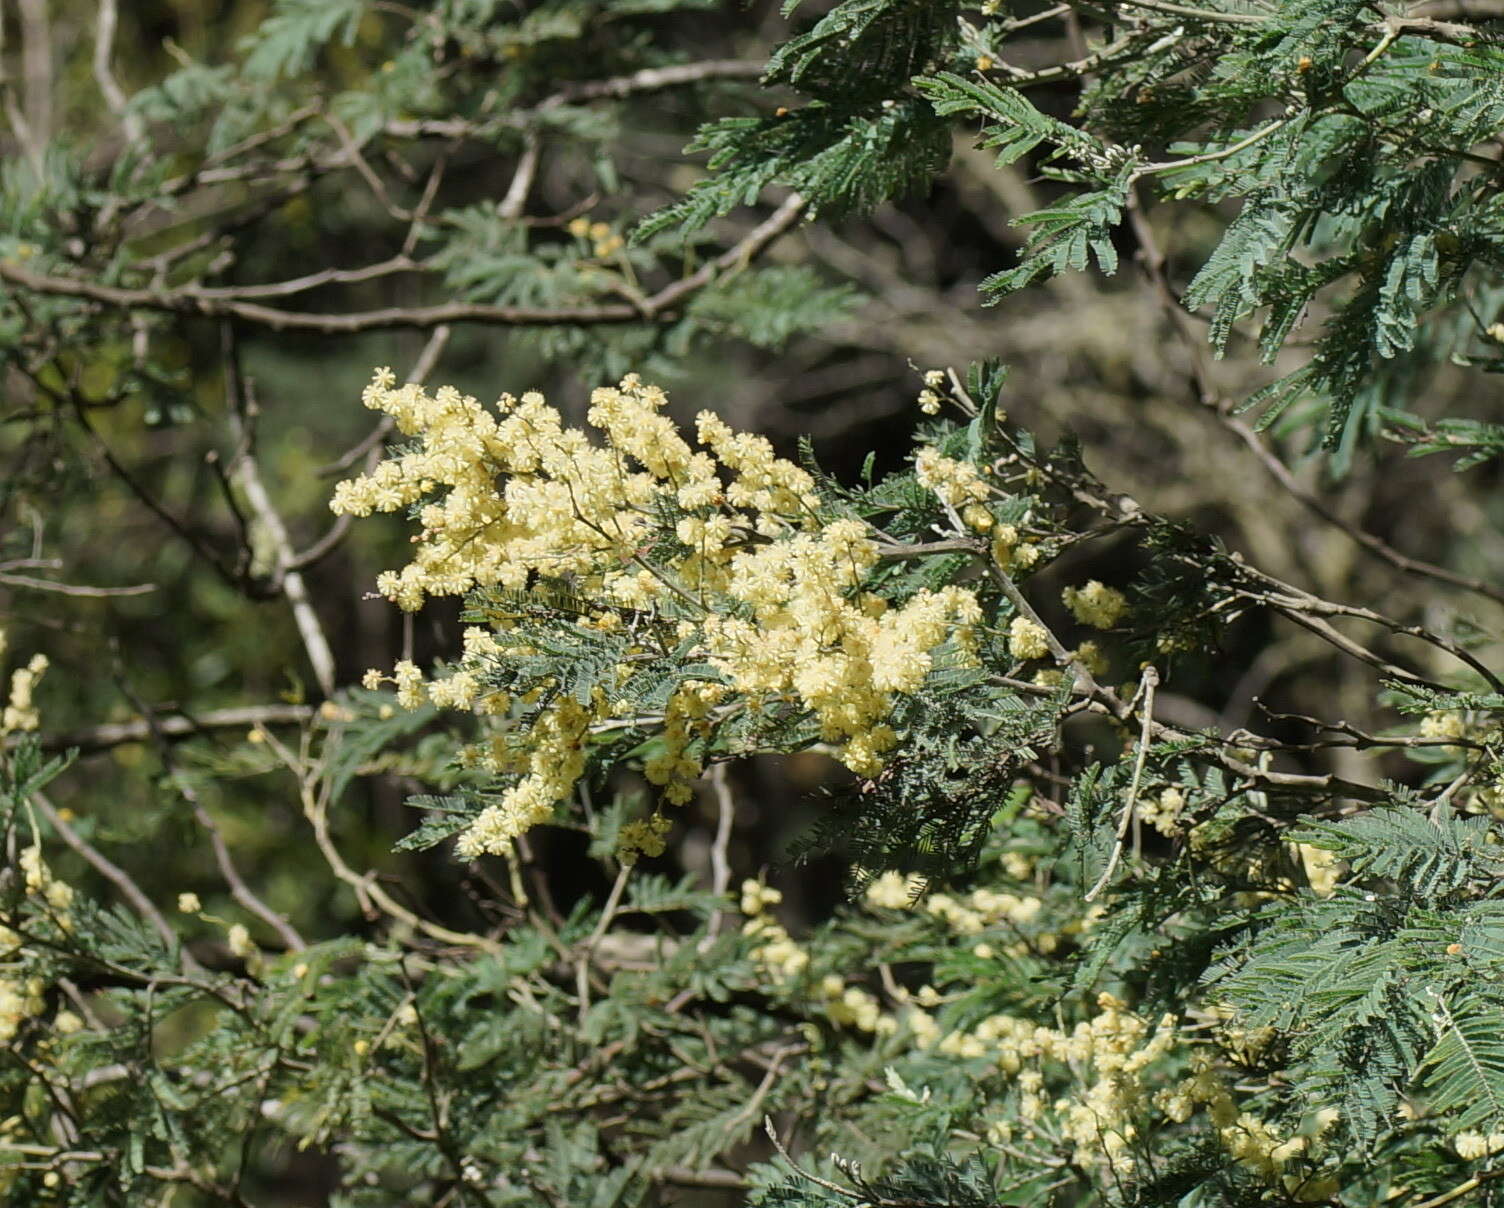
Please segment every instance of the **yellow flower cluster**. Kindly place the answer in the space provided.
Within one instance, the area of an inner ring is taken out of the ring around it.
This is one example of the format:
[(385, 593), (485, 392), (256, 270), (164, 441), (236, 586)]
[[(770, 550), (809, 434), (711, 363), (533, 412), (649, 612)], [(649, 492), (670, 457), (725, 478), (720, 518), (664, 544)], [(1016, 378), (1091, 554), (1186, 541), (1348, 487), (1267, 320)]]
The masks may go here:
[(973, 891), (959, 901), (945, 894), (935, 894), (928, 899), (926, 905), (929, 912), (947, 923), (953, 931), (963, 935), (975, 934), (1005, 922), (1018, 926), (1032, 921), (1038, 914), (1042, 904), (1037, 897), (1021, 897), (1008, 893), (981, 888)]
[(1066, 587), (1062, 593), (1062, 600), (1079, 623), (1103, 630), (1112, 629), (1127, 611), (1127, 602), (1122, 593), (1094, 579), (1081, 588)]
[[(974, 935), (1003, 923), (1022, 925), (1034, 919), (1038, 914), (1042, 904), (1040, 899), (980, 888), (959, 899), (946, 894), (934, 894), (920, 900), (918, 906), (932, 916), (945, 922), (950, 929), (959, 935)], [(888, 872), (870, 882), (864, 896), (868, 905), (889, 909), (907, 909), (914, 905), (915, 895), (923, 883), (917, 878), (906, 878), (894, 872)]]
[[(924, 882), (920, 877), (905, 878), (891, 871), (871, 880), (864, 894), (866, 905), (880, 909), (921, 911), (942, 922), (957, 936), (974, 936), (990, 930), (1014, 930), (1037, 919), (1042, 908), (1042, 900), (1031, 895), (1018, 895), (981, 888), (958, 899), (942, 893), (919, 898)], [(1080, 918), (1063, 923), (1058, 933), (1046, 931), (1009, 942), (1003, 951), (1018, 957), (1031, 952), (1047, 954), (1057, 950), (1062, 936), (1079, 936), (1091, 931), (1105, 913), (1106, 907), (1100, 903), (1090, 906)], [(1019, 853), (1009, 853), (1003, 855), (1004, 868), (1014, 879), (1025, 880), (1033, 875), (1032, 861)], [(995, 953), (990, 943), (977, 943), (971, 950), (981, 959), (990, 959)]]
[(622, 826), (618, 836), (617, 855), (623, 864), (634, 864), (641, 854), (651, 857), (661, 856), (667, 848), (667, 837), (672, 827), (670, 820), (662, 814), (655, 814), (646, 819), (628, 821)]
[(1072, 658), (1095, 677), (1105, 676), (1110, 666), (1109, 660), (1097, 642), (1083, 640), (1072, 654)]
[[(709, 411), (697, 416), (695, 450), (665, 414), (666, 395), (632, 376), (593, 393), (587, 419), (599, 439), (567, 426), (540, 395), (502, 396), (495, 414), (452, 388), (397, 387), (391, 370), (381, 369), (362, 395), (365, 406), (385, 412), (416, 445), (362, 477), (339, 484), (330, 507), (341, 515), (419, 508), (412, 562), (378, 577), (378, 590), (406, 610), (419, 608), (427, 598), (486, 588), (523, 589), (538, 578), (563, 582), (592, 608), (579, 625), (620, 632), (643, 616), (675, 621), (682, 650), (715, 668), (725, 683), (691, 682), (674, 691), (661, 722), (665, 747), (643, 770), (670, 802), (685, 803), (702, 768), (690, 748), (710, 731), (717, 710), (793, 708), (812, 714), (836, 757), (860, 775), (874, 776), (899, 738), (887, 723), (898, 693), (913, 693), (931, 670), (936, 648), (949, 642), (959, 658), (969, 657), (981, 611), (973, 592), (956, 586), (918, 593), (898, 608), (861, 587), (880, 552), (863, 521), (821, 519), (814, 479), (759, 436), (735, 432)], [(631, 720), (605, 690), (585, 704), (559, 692), (518, 749), (502, 734), (473, 760), (478, 767), (522, 777), (460, 839), (461, 858), (500, 851), (570, 794), (583, 769), (584, 743), (593, 725)], [(459, 669), (430, 681), (410, 662), (366, 675), (368, 688), (390, 681), (406, 708), (425, 702), (502, 716), (515, 702), (484, 687), (483, 667), (530, 651), (505, 619), (467, 630)], [(971, 468), (928, 451), (920, 467), (955, 500), (976, 502), (988, 492)], [(634, 645), (626, 660), (651, 653)], [(617, 682), (632, 674), (624, 661)]]
[(1462, 738), (1467, 735), (1468, 727), (1466, 720), (1462, 713), (1454, 711), (1431, 711), (1423, 718), (1419, 727), (1419, 735), (1426, 739), (1449, 738)]
[(983, 502), (988, 498), (990, 492), (973, 465), (946, 458), (930, 445), (920, 450), (915, 459), (915, 469), (917, 481), (936, 495), (944, 504), (958, 508)]
[(624, 248), (625, 244), (623, 237), (613, 231), (606, 222), (592, 222), (586, 217), (577, 217), (569, 222), (566, 229), (577, 238), (590, 241), (595, 257), (604, 258), (614, 254)]
[(1473, 1131), (1458, 1133), (1453, 1139), (1453, 1147), (1458, 1156), (1469, 1161), (1485, 1157), (1504, 1149), (1504, 1133), (1495, 1132), (1486, 1135)]
[[(1145, 1131), (1164, 1121), (1182, 1125), (1203, 1108), (1230, 1158), (1300, 1203), (1331, 1199), (1336, 1185), (1319, 1171), (1325, 1155), (1323, 1138), (1339, 1117), (1335, 1108), (1317, 1110), (1302, 1128), (1286, 1134), (1238, 1103), (1209, 1046), (1196, 1046), (1189, 1055), (1190, 1074), (1157, 1092), (1155, 1064), (1176, 1051), (1181, 1035), (1173, 1014), (1147, 1021), (1110, 993), (1098, 994), (1096, 1014), (1071, 1026), (1052, 1027), (1009, 1014), (990, 1015), (966, 1029), (944, 1030), (933, 1012), (944, 999), (928, 984), (916, 992), (889, 985), (895, 1009), (886, 1011), (877, 996), (832, 974), (810, 987), (812, 1004), (832, 1023), (877, 1037), (905, 1034), (917, 1050), (962, 1060), (986, 1061), (1011, 1078), (1018, 1095), (1017, 1117), (993, 1120), (987, 1135), (995, 1144), (1010, 1145), (1019, 1126), (1049, 1145), (1067, 1144), (1073, 1164), (1118, 1180), (1134, 1176)], [(992, 925), (1029, 923), (1041, 907), (1038, 899), (984, 889), (959, 897), (937, 894), (915, 900), (924, 882), (889, 872), (871, 880), (863, 897), (871, 908), (924, 910), (960, 935), (972, 935)], [(746, 933), (759, 939), (753, 955), (773, 983), (784, 986), (807, 970), (810, 957), (766, 911), (782, 896), (755, 881), (746, 881), (741, 892)], [(1487, 1137), (1466, 1132), (1453, 1139), (1458, 1155), (1470, 1159), (1504, 1148), (1504, 1134)], [(1022, 857), (1014, 862), (1019, 873), (1032, 871)], [(1224, 1048), (1232, 1030), (1219, 1030)]]
[[(46, 984), (41, 978), (24, 976), (17, 961), (22, 942), (21, 937), (7, 928), (0, 927), (0, 1045), (10, 1044), (25, 1020), (41, 1013), (44, 1009)], [(26, 893), (55, 925), (65, 930), (71, 925), (69, 912), (75, 896), (72, 887), (54, 876), (44, 859), (40, 847), (34, 844), (21, 850), (18, 859)]]
[(1265, 1120), (1249, 1112), (1240, 1110), (1207, 1051), (1197, 1050), (1191, 1057), (1191, 1074), (1174, 1086), (1156, 1094), (1154, 1104), (1171, 1120), (1183, 1124), (1203, 1105), (1229, 1155), (1242, 1166), (1304, 1202), (1329, 1199), (1336, 1189), (1330, 1180), (1286, 1170), (1290, 1163), (1299, 1156), (1313, 1157), (1320, 1153), (1322, 1139), (1339, 1117), (1337, 1108), (1323, 1108), (1314, 1114), (1310, 1129), (1282, 1139)]
[(759, 941), (751, 953), (752, 958), (772, 980), (775, 985), (783, 985), (795, 979), (808, 968), (809, 954), (794, 941), (779, 921), (767, 909), (781, 902), (783, 896), (779, 891), (751, 879), (744, 881), (741, 892), (741, 912), (747, 917), (742, 929), (744, 934)]
[[(805, 972), (809, 964), (809, 955), (767, 911), (783, 899), (779, 891), (749, 879), (742, 884), (740, 907), (746, 919), (742, 933), (759, 941), (751, 953), (752, 958), (775, 985), (787, 985)], [(819, 1005), (831, 1023), (875, 1035), (892, 1035), (898, 1031), (899, 1023), (893, 1015), (884, 1012), (878, 998), (861, 987), (849, 985), (838, 975), (827, 975), (815, 986)]]
[[(33, 701), (34, 687), (49, 665), (45, 655), (35, 653), (25, 667), (15, 669), (11, 676), (8, 701), (0, 712), (0, 737), (11, 733), (35, 731), (39, 724), (39, 716)], [(0, 655), (5, 651), (5, 633), (0, 629)]]
[(1182, 833), (1183, 827), (1181, 816), (1185, 803), (1184, 796), (1179, 788), (1170, 785), (1156, 796), (1146, 794), (1138, 801), (1135, 811), (1140, 821), (1152, 827), (1167, 838), (1173, 838)]
[(881, 1004), (875, 995), (857, 986), (848, 986), (840, 976), (829, 975), (821, 980), (820, 990), (825, 1000), (825, 1013), (832, 1023), (874, 1035), (883, 1036), (895, 1034), (899, 1028), (898, 1020), (893, 1015), (883, 1012)]
[[(989, 1061), (1014, 1081), (1023, 1127), (1052, 1145), (1064, 1140), (1076, 1165), (1117, 1179), (1136, 1173), (1135, 1150), (1156, 1119), (1182, 1124), (1203, 1108), (1232, 1160), (1301, 1203), (1331, 1198), (1333, 1181), (1319, 1173), (1326, 1134), (1339, 1117), (1334, 1107), (1315, 1112), (1303, 1128), (1285, 1135), (1259, 1116), (1240, 1107), (1208, 1047), (1198, 1045), (1190, 1054), (1190, 1075), (1156, 1092), (1154, 1064), (1172, 1053), (1181, 1039), (1175, 1016), (1166, 1013), (1156, 1021), (1144, 1020), (1111, 993), (1098, 994), (1096, 1014), (1071, 1026), (1052, 1027), (1007, 1014), (988, 1016), (967, 1029), (944, 1031), (932, 1011), (944, 1000), (930, 985), (915, 992), (889, 986), (896, 1008), (888, 1012), (873, 993), (829, 974), (810, 989), (813, 1002), (832, 1023), (878, 1037), (906, 1034), (918, 1050), (963, 1060)], [(871, 880), (864, 894), (867, 905), (883, 909), (921, 909), (964, 936), (1003, 922), (1018, 924), (1030, 921), (1041, 906), (1037, 899), (983, 889), (959, 898), (938, 894), (914, 901), (922, 881), (890, 872)], [(760, 941), (752, 954), (775, 985), (786, 985), (807, 970), (810, 957), (767, 912), (782, 895), (750, 879), (742, 887), (741, 907), (748, 920), (743, 930)], [(1504, 1134), (1487, 1137), (1466, 1132), (1453, 1140), (1459, 1156), (1471, 1159), (1504, 1147)], [(987, 1133), (996, 1144), (1010, 1144), (1017, 1124), (997, 1119)], [(1052, 1094), (1049, 1085), (1068, 1078), (1070, 1090)]]
[(1093, 1067), (1097, 1077), (1080, 1095), (1058, 1099), (1054, 1105), (1064, 1136), (1076, 1145), (1075, 1162), (1085, 1166), (1104, 1157), (1117, 1174), (1131, 1174), (1136, 1163), (1128, 1151), (1138, 1132), (1134, 1120), (1142, 1111), (1145, 1090), (1142, 1073), (1169, 1050), (1177, 1035), (1174, 1016), (1164, 1015), (1151, 1035), (1145, 1021), (1125, 1011), (1124, 1004), (1104, 992), (1098, 999), (1101, 1013), (1075, 1029), (1070, 1043), (1087, 1054), (1077, 1064)]
[(1015, 616), (1010, 623), (1009, 632), (1009, 650), (1014, 657), (1023, 660), (1041, 658), (1049, 653), (1049, 648), (1046, 630), (1040, 625), (1024, 616)]
[(916, 876), (906, 877), (896, 872), (889, 871), (873, 879), (866, 886), (864, 897), (867, 904), (880, 909), (907, 909), (913, 906), (926, 883), (924, 879)]
[[(459, 595), (476, 586), (524, 587), (533, 572), (549, 576), (585, 575), (608, 586), (625, 575), (650, 527), (649, 506), (665, 481), (685, 489), (714, 479), (711, 458), (694, 455), (666, 418), (656, 414), (664, 401), (662, 393), (628, 378), (621, 391), (596, 391), (590, 421), (606, 431), (608, 446), (593, 445), (583, 431), (568, 428), (537, 392), (499, 400), (500, 418), (449, 386), (430, 396), (416, 383), (396, 388), (391, 370), (379, 370), (363, 394), (364, 405), (392, 416), (400, 433), (422, 437), (419, 448), (381, 463), (372, 474), (339, 484), (330, 507), (337, 513), (358, 515), (403, 509), (423, 502), (414, 560), (400, 572), (387, 572), (378, 581), (378, 590), (407, 610), (417, 609), (428, 595)], [(633, 472), (627, 458), (635, 458), (643, 468)]]
[[(1004, 1014), (989, 1016), (970, 1029), (942, 1033), (931, 1013), (911, 1006), (903, 1019), (918, 1048), (965, 1059), (989, 1059), (1014, 1078), (1020, 1092), (1019, 1114), (1030, 1129), (1039, 1120), (1042, 1135), (1056, 1134), (1074, 1146), (1074, 1162), (1088, 1168), (1106, 1163), (1115, 1175), (1125, 1176), (1135, 1169), (1130, 1149), (1148, 1104), (1146, 1070), (1169, 1051), (1178, 1036), (1174, 1016), (1164, 1015), (1154, 1027), (1127, 1010), (1123, 1002), (1106, 993), (1098, 996), (1099, 1013), (1065, 1031)], [(1069, 1070), (1077, 1085), (1076, 1092), (1050, 1099), (1045, 1087), (1046, 1063)], [(995, 1139), (1006, 1143), (1012, 1130), (999, 1124)], [(1048, 1126), (1042, 1122), (1047, 1113), (1053, 1118)]]
[[(1174, 1087), (1149, 1095), (1149, 1066), (1172, 1050), (1178, 1035), (1174, 1016), (1163, 1016), (1153, 1028), (1106, 992), (1098, 997), (1099, 1014), (1066, 1032), (1001, 1015), (985, 1020), (969, 1033), (954, 1033), (941, 1039), (936, 1048), (969, 1056), (995, 1056), (1002, 1069), (1017, 1076), (1020, 1116), (1029, 1124), (1052, 1111), (1054, 1131), (1075, 1147), (1073, 1161), (1085, 1168), (1106, 1164), (1117, 1178), (1133, 1174), (1136, 1163), (1131, 1151), (1152, 1106), (1171, 1121), (1182, 1123), (1204, 1105), (1222, 1142), (1235, 1161), (1304, 1202), (1331, 1196), (1330, 1181), (1286, 1169), (1295, 1158), (1319, 1152), (1321, 1137), (1337, 1119), (1335, 1108), (1317, 1112), (1310, 1130), (1282, 1138), (1263, 1119), (1239, 1109), (1207, 1052), (1198, 1049), (1191, 1057), (1192, 1074)], [(1078, 1085), (1077, 1093), (1046, 1099), (1043, 1063), (1049, 1061), (1070, 1068)], [(999, 1126), (995, 1140), (1008, 1141), (1008, 1128)], [(921, 1028), (919, 1042), (929, 1048), (924, 1035)]]
[(45, 1005), (44, 998), (45, 984), (42, 979), (34, 977), (22, 981), (0, 976), (0, 1045), (8, 1045), (18, 1033), (21, 1025), (26, 1019), (41, 1013)]
[(977, 505), (969, 505), (962, 517), (971, 527), (991, 532), (991, 554), (994, 561), (1004, 572), (1029, 569), (1037, 563), (1042, 555), (1040, 547), (1034, 543), (1022, 540), (1018, 528), (1012, 524), (977, 524), (976, 508), (991, 519), (991, 513)]
[(34, 844), (22, 850), (19, 855), (19, 865), (23, 872), (27, 894), (39, 897), (62, 922), (66, 923), (67, 913), (73, 902), (74, 892), (71, 886), (55, 877), (43, 859), (41, 848)]
[(521, 779), (506, 789), (499, 801), (486, 806), (459, 837), (455, 852), (461, 860), (472, 860), (483, 854), (507, 852), (513, 839), (550, 817), (556, 803), (568, 797), (583, 772), (585, 761), (584, 745), (591, 714), (573, 698), (563, 694), (530, 730), (527, 743), (521, 746), (500, 740), (492, 743), (489, 753), (480, 759), (481, 766), (495, 773), (521, 773)]
[(932, 650), (950, 637), (967, 650), (982, 612), (972, 591), (954, 586), (918, 593), (897, 610), (875, 595), (858, 591), (863, 576), (877, 562), (878, 550), (859, 521), (840, 519), (814, 534), (803, 533), (737, 554), (728, 595), (750, 608), (751, 618), (719, 614), (708, 616), (702, 625), (707, 657), (741, 694), (763, 701), (791, 700), (817, 717), (823, 741), (836, 744), (836, 756), (856, 773), (872, 776), (882, 767), (882, 756), (897, 743), (897, 734), (884, 722), (893, 707), (893, 694), (917, 691), (932, 667)]
[[(1471, 740), (1476, 741), (1487, 738), (1483, 727), (1470, 723), (1468, 716), (1461, 711), (1430, 711), (1422, 719), (1418, 728), (1418, 737), (1430, 740), (1444, 739)], [(1464, 753), (1465, 748), (1449, 744), (1438, 748), (1443, 752), (1456, 756)]]
[(650, 783), (660, 786), (667, 800), (675, 804), (686, 804), (693, 796), (692, 784), (703, 770), (700, 762), (686, 753), (694, 738), (706, 735), (712, 726), (709, 720), (713, 708), (729, 693), (724, 685), (708, 681), (686, 680), (671, 695), (666, 707), (662, 735), (663, 749), (643, 762), (643, 774)]

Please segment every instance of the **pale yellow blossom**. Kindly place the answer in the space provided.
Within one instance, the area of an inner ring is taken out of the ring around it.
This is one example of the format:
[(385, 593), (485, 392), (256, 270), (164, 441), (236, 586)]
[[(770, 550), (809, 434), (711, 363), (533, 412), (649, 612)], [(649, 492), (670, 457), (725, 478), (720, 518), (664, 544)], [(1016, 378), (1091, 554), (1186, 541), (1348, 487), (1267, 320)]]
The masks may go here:
[(1048, 634), (1042, 626), (1024, 616), (1015, 616), (1009, 624), (1009, 648), (1014, 657), (1023, 660), (1041, 658), (1049, 653)]
[(1063, 601), (1080, 623), (1104, 630), (1113, 628), (1127, 611), (1127, 601), (1122, 593), (1094, 579), (1081, 588), (1067, 587), (1062, 594)]

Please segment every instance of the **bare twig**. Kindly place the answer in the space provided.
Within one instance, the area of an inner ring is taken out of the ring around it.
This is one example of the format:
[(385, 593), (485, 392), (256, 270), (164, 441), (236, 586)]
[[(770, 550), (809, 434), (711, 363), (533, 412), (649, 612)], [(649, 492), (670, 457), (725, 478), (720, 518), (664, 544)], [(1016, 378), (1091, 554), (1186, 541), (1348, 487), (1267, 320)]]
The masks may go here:
[[(377, 883), (374, 871), (359, 875), (343, 858), (333, 841), (328, 824), (330, 793), (327, 780), (321, 781), (317, 767), (290, 749), (266, 728), (258, 726), (256, 730), (296, 779), (303, 811), (313, 830), (317, 846), (334, 875), (353, 890), (362, 909), (373, 918), (382, 913), (431, 938), (456, 947), (495, 952), (500, 946), (488, 937), (455, 931), (431, 922), (400, 904)], [(330, 744), (338, 743), (338, 737), (331, 736)]]
[(358, 142), (349, 127), (332, 111), (326, 110), (320, 113), (325, 122), (335, 131), (346, 157), (350, 161), (382, 206), (392, 217), (402, 221), (412, 221), (414, 213), (398, 205), (390, 196), (383, 181), (366, 160)]
[[(167, 739), (186, 739), (208, 731), (223, 729), (243, 729), (255, 725), (303, 725), (314, 716), (314, 708), (304, 705), (261, 705), (218, 710), (195, 715), (171, 714), (156, 716), (155, 735)], [(43, 750), (52, 752), (76, 749), (83, 754), (98, 753), (125, 744), (149, 741), (154, 737), (153, 723), (142, 717), (133, 721), (109, 723), (87, 728), (43, 735), (40, 744)], [(9, 736), (3, 744), (7, 747), (14, 746), (21, 736)]]
[(432, 271), (427, 267), (404, 254), (355, 269), (326, 269), (278, 282), (220, 287), (198, 287), (197, 295), (208, 298), (249, 299), (291, 296), (332, 284), (356, 284), (400, 273), (420, 273)]
[[(735, 800), (729, 780), (728, 764), (719, 762), (711, 769), (710, 780), (717, 804), (718, 818), (716, 833), (710, 849), (712, 876), (712, 892), (719, 899), (724, 898), (729, 889), (731, 878), (728, 850), (733, 831), (736, 811)], [(719, 933), (724, 920), (724, 911), (718, 904), (707, 921), (707, 934), (702, 945), (702, 950), (710, 945)]]
[(144, 132), (140, 117), (128, 111), (127, 98), (114, 75), (111, 63), (115, 35), (118, 22), (118, 0), (99, 0), (97, 15), (93, 63), (94, 76), (107, 105), (120, 122), (122, 130), (128, 143), (135, 144), (141, 142)]
[(97, 451), (117, 479), (122, 482), (135, 498), (191, 548), (227, 584), (238, 589), (244, 586), (236, 572), (224, 563), (208, 540), (177, 517), (143, 485), (117, 457), (89, 420), (87, 409), (76, 395), (71, 398), (75, 417)]
[(599, 99), (619, 99), (716, 79), (756, 79), (765, 73), (767, 65), (762, 59), (723, 59), (645, 69), (626, 75), (598, 81), (586, 81), (568, 85), (541, 102), (535, 110), (515, 111), (491, 120), (475, 121), (463, 119), (401, 119), (390, 121), (385, 125), (385, 133), (400, 138), (432, 137), (443, 138), (468, 138), (497, 128), (525, 126), (531, 123), (537, 114), (564, 105)]
[(667, 1167), (651, 1172), (649, 1176), (653, 1181), (666, 1183), (678, 1186), (745, 1190), (751, 1185), (745, 1176), (733, 1170), (718, 1168), (699, 1170), (686, 1167)]
[(778, 1135), (770, 1116), (764, 1116), (764, 1130), (777, 1151), (797, 1174), (808, 1181), (853, 1202), (859, 1201), (863, 1198), (860, 1193), (825, 1179), (801, 1167), (793, 1158)]
[(583, 1027), (590, 1006), (589, 987), (589, 972), (591, 962), (619, 907), (632, 870), (631, 864), (622, 864), (609, 893), (600, 918), (585, 944), (576, 963), (576, 973), (579, 1021)]
[(296, 567), (296, 558), (288, 532), (265, 487), (251, 443), (251, 424), (255, 411), (255, 402), (240, 371), (237, 346), (230, 325), (226, 324), (223, 332), (226, 379), (227, 406), (231, 428), (243, 450), (229, 470), (238, 481), (252, 510), (263, 527), (272, 546), (275, 559), (277, 584), (288, 602), (317, 684), (326, 697), (333, 695), (336, 683), (334, 657), (301, 573)]
[(32, 590), (85, 598), (102, 598), (144, 595), (158, 590), (155, 584), (140, 584), (117, 587), (96, 587), (63, 583), (0, 571), (0, 584), (28, 590)]
[(1291, 609), (1325, 617), (1338, 616), (1361, 620), (1381, 626), (1392, 633), (1418, 639), (1446, 653), (1476, 672), (1495, 691), (1504, 693), (1504, 684), (1490, 668), (1458, 642), (1421, 625), (1405, 623), (1368, 608), (1328, 601), (1280, 580), (1264, 572), (1247, 568), (1252, 575), (1275, 589), (1271, 594), (1248, 593), (1283, 611)]
[(1377, 536), (1343, 519), (1317, 496), (1303, 488), (1283, 461), (1262, 442), (1250, 426), (1220, 409), (1217, 414), (1224, 427), (1238, 437), (1254, 454), (1272, 477), (1295, 499), (1320, 519), (1342, 532), (1371, 555), (1405, 573), (1449, 584), (1504, 604), (1504, 590), (1482, 580), (1457, 573), (1446, 568), (1402, 553)]
[(0, 262), (0, 279), (33, 292), (81, 299), (109, 306), (211, 318), (231, 318), (280, 331), (307, 331), (328, 334), (353, 334), (367, 331), (405, 328), (424, 329), (464, 322), (506, 326), (607, 325), (655, 320), (669, 316), (687, 297), (728, 271), (742, 268), (795, 223), (805, 203), (796, 193), (738, 243), (694, 273), (635, 303), (619, 303), (553, 308), (454, 302), (422, 307), (395, 307), (344, 313), (311, 313), (274, 308), (190, 285), (176, 290), (109, 286), (86, 280), (56, 277), (33, 272), (10, 262)]
[(1128, 7), (1145, 9), (1214, 24), (1265, 24), (1268, 18), (1258, 15), (1197, 8), (1163, 0), (1120, 0)]
[(524, 147), (506, 194), (498, 206), (498, 214), (504, 219), (515, 220), (521, 216), (534, 181), (540, 160), (541, 141), (535, 133), (529, 132), (524, 141)]
[(0, 95), (2, 95), (7, 121), (36, 178), (40, 180), (43, 174), (43, 158), (42, 147), (11, 84), (5, 69), (5, 43), (6, 23), (0, 19)]
[(1153, 725), (1154, 697), (1159, 681), (1157, 670), (1151, 665), (1143, 669), (1141, 680), (1143, 703), (1141, 707), (1142, 726), (1132, 775), (1112, 849), (1107, 863), (1097, 881), (1084, 896), (1085, 901), (1092, 902), (1110, 880), (1120, 862), (1127, 833), (1134, 816)]
[(543, 102), (540, 108), (549, 108), (585, 100), (606, 98), (621, 99), (631, 95), (652, 92), (714, 79), (758, 79), (767, 71), (767, 63), (756, 59), (722, 59), (644, 69), (624, 76), (569, 85)]
[(22, 71), (27, 124), (39, 147), (45, 146), (53, 136), (53, 52), (49, 0), (19, 0), (17, 5), (22, 32)]
[(1441, 1208), (1478, 1188), (1481, 1184), (1504, 1176), (1504, 1168), (1480, 1172), (1447, 1191), (1413, 1206), (1413, 1208)]

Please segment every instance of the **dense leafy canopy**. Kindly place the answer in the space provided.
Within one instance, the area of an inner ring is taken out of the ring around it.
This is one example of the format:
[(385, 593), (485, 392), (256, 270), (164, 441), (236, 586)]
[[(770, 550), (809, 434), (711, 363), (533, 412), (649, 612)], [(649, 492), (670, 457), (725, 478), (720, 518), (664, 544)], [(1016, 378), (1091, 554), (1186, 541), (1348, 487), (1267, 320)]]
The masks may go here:
[[(1007, 1204), (1449, 1204), (1490, 1198), (1504, 1144), (1503, 684), (1493, 379), (1504, 360), (1504, 30), (1476, 7), (1295, 0), (1022, 3), (846, 0), (731, 16), (706, 0), (275, 1), (161, 53), (120, 5), (32, 1), (0, 19), (7, 158), (0, 167), (0, 588), (8, 675), (0, 725), (0, 1192), (17, 1204), (635, 1205), (732, 1196), (779, 1208), (971, 1208)], [(163, 6), (185, 32), (200, 6)]]

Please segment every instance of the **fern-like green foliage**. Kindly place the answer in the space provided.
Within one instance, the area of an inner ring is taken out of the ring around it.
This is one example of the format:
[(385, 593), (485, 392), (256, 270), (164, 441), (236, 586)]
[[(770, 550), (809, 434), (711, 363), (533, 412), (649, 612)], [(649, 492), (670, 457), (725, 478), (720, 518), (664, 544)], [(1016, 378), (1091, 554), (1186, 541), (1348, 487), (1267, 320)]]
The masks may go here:
[(1480, 1018), (1498, 1010), (1493, 972), (1504, 950), (1504, 909), (1479, 894), (1497, 879), (1500, 863), (1486, 819), (1454, 817), (1443, 805), (1426, 814), (1404, 804), (1373, 810), (1348, 820), (1299, 828), (1290, 837), (1326, 849), (1347, 863), (1353, 883), (1328, 899), (1306, 898), (1262, 910), (1236, 945), (1207, 974), (1212, 988), (1235, 1007), (1250, 1029), (1271, 1028), (1291, 1045), (1283, 1064), (1299, 1087), (1324, 1097), (1337, 1093), (1355, 1139), (1370, 1146), (1389, 1132), (1400, 1096), (1415, 1086), (1459, 1116), (1457, 1128), (1493, 1128), (1501, 1118), (1504, 1052), (1497, 1043), (1480, 1043)]
[(888, 97), (945, 55), (956, 39), (958, 5), (951, 0), (922, 0), (908, 4), (895, 4), (888, 0), (842, 0), (810, 29), (781, 44), (771, 56), (765, 78), (768, 83), (786, 83), (815, 98), (845, 102)]
[(694, 186), (681, 201), (653, 216), (636, 229), (638, 241), (672, 227), (689, 234), (734, 208), (755, 202), (769, 185), (781, 185), (805, 195), (817, 213), (830, 217), (868, 209), (929, 182), (950, 161), (950, 132), (927, 105), (914, 99), (889, 101), (862, 107), (817, 101), (779, 116), (760, 118), (728, 118), (703, 128), (688, 150), (707, 153), (711, 175)]
[(367, 0), (277, 0), (274, 11), (246, 41), (245, 72), (253, 79), (270, 82), (286, 75), (295, 75), (307, 70), (318, 52), (331, 43), (348, 45), (353, 41), (358, 27), (369, 6)]

